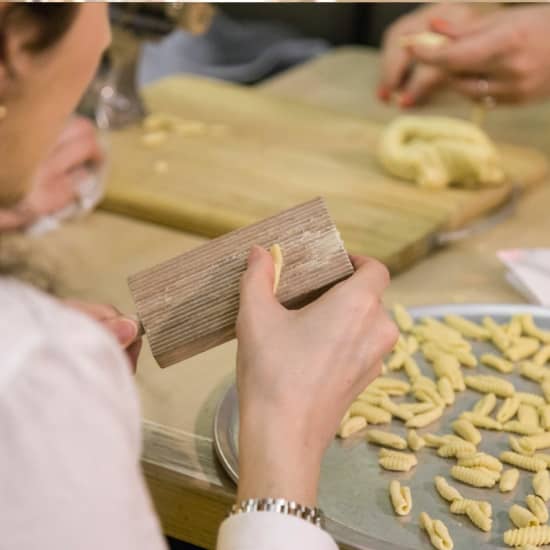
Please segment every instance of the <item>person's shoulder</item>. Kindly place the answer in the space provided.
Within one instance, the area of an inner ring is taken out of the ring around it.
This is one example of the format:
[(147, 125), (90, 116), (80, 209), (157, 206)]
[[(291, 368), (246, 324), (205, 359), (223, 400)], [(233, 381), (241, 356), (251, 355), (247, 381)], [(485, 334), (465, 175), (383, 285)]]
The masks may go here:
[(70, 366), (74, 374), (84, 377), (89, 376), (97, 379), (106, 378), (131, 378), (124, 355), (112, 337), (104, 331), (100, 325), (82, 314), (67, 307), (52, 297), (28, 285), (6, 278), (0, 278), (0, 301), (2, 313), (0, 317), (0, 346), (2, 350), (3, 366), (0, 376), (0, 389), (13, 376), (22, 371), (40, 367), (41, 363), (47, 361), (54, 364), (60, 371), (63, 366)]

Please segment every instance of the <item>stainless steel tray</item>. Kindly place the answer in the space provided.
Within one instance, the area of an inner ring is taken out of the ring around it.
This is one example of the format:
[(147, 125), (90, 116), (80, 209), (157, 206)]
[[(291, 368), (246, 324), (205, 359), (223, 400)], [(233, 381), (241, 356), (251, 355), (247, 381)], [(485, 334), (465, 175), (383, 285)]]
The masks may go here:
[[(429, 541), (419, 528), (418, 519), (421, 510), (443, 520), (448, 527), (457, 550), (483, 548), (505, 548), (502, 542), (502, 532), (512, 527), (506, 513), (512, 503), (522, 503), (531, 489), (531, 475), (522, 471), (517, 488), (511, 493), (501, 494), (496, 487), (490, 490), (473, 488), (453, 481), (465, 497), (488, 500), (493, 504), (493, 528), (491, 533), (483, 533), (471, 525), (467, 517), (450, 514), (448, 505), (436, 493), (433, 483), (433, 476), (442, 475), (450, 479), (450, 468), (455, 461), (438, 457), (432, 449), (423, 449), (417, 453), (419, 465), (409, 473), (399, 474), (383, 471), (377, 463), (378, 447), (368, 445), (362, 436), (344, 441), (335, 439), (328, 450), (323, 463), (319, 492), (319, 502), (328, 518), (327, 527), (339, 542), (348, 544), (353, 547), (377, 550), (429, 548)], [(222, 465), (235, 482), (238, 478), (238, 405), (236, 387), (231, 386), (219, 404), (214, 423), (215, 448)], [(550, 329), (550, 309), (527, 305), (468, 304), (420, 307), (409, 310), (415, 319), (430, 316), (438, 318), (453, 312), (478, 322), (486, 314), (503, 323), (516, 313), (532, 313), (539, 326)], [(413, 498), (413, 511), (409, 517), (398, 518), (394, 515), (388, 496), (388, 487), (390, 479), (398, 479), (411, 487)], [(461, 394), (454, 406), (448, 409), (440, 421), (418, 432), (451, 433), (450, 423), (464, 410), (471, 408), (481, 394), (468, 390)], [(483, 430), (483, 439), (478, 449), (497, 455), (508, 448), (506, 435)], [(507, 375), (518, 390), (540, 393), (538, 385), (515, 374)], [(423, 373), (433, 377), (432, 369), (418, 353), (416, 357)], [(476, 354), (491, 350), (492, 346), (486, 343), (472, 343)], [(391, 425), (391, 431), (403, 435), (407, 433), (402, 423), (396, 420)], [(479, 365), (473, 372), (495, 375), (495, 371)], [(400, 373), (391, 376), (405, 377)]]

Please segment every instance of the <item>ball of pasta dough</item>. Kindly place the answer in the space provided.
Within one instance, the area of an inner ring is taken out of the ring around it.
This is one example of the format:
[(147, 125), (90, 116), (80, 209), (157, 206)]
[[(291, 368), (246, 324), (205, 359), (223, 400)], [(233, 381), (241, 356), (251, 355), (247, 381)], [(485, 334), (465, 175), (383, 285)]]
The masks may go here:
[(501, 185), (505, 180), (505, 176), (497, 149), (483, 131), (473, 124), (464, 120), (441, 116), (418, 116), (411, 115), (400, 117), (391, 122), (383, 131), (379, 142), (378, 157), (382, 165), (390, 174), (428, 188), (444, 188), (452, 184), (472, 188)]

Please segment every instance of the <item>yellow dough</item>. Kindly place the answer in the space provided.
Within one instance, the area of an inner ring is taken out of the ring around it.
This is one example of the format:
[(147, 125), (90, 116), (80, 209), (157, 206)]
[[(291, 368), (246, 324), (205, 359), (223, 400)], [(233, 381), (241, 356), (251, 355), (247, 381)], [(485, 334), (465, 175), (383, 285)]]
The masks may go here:
[(441, 189), (453, 184), (471, 188), (501, 185), (505, 179), (499, 155), (495, 147), (485, 133), (472, 123), (461, 119), (439, 116), (419, 116), (409, 115), (397, 118), (386, 127), (381, 136), (378, 152), (379, 161), (390, 174), (414, 182), (420, 186)]

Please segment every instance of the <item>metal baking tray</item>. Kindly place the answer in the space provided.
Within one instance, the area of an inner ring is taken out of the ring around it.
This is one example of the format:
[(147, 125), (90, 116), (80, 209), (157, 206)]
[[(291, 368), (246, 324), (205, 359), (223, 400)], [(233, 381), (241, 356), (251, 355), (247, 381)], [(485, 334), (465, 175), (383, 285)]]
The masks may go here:
[[(425, 511), (432, 517), (442, 519), (449, 529), (456, 550), (506, 548), (501, 540), (504, 531), (513, 527), (506, 512), (513, 502), (523, 504), (526, 495), (532, 492), (531, 483), (532, 474), (522, 471), (518, 485), (512, 493), (501, 494), (496, 486), (492, 489), (477, 489), (450, 479), (450, 468), (456, 461), (438, 457), (433, 449), (424, 448), (417, 453), (419, 465), (408, 473), (394, 473), (385, 471), (377, 464), (379, 447), (365, 443), (364, 434), (345, 440), (335, 439), (326, 453), (322, 467), (319, 491), (319, 504), (327, 516), (327, 528), (339, 542), (358, 549), (383, 550), (429, 548), (431, 544), (417, 522), (421, 511)], [(517, 313), (531, 313), (540, 327), (550, 329), (550, 309), (528, 305), (467, 304), (463, 305), (443, 305), (413, 308), (409, 310), (415, 319), (429, 316), (439, 318), (452, 313), (479, 322), (483, 316), (489, 315), (499, 322), (505, 322)], [(238, 481), (238, 405), (236, 387), (231, 386), (219, 404), (214, 423), (214, 435), (216, 452), (224, 468), (234, 481)], [(472, 525), (466, 516), (451, 514), (447, 503), (440, 498), (435, 489), (432, 478), (442, 474), (468, 498), (489, 500), (493, 507), (493, 530), (489, 533), (483, 533)], [(417, 432), (452, 433), (450, 423), (463, 411), (471, 408), (482, 395), (470, 390), (458, 394), (457, 401), (439, 421)], [(397, 479), (411, 487), (413, 499), (413, 510), (409, 516), (401, 518), (395, 517), (388, 495), (388, 486), (391, 479)], [(496, 455), (508, 448), (508, 434), (482, 430), (483, 439), (478, 449)], [(541, 393), (537, 384), (521, 377), (515, 372), (505, 376), (521, 391)], [(407, 434), (402, 422), (396, 420), (389, 426), (380, 427), (403, 436)], [(463, 369), (465, 374), (471, 373), (499, 375), (495, 370), (480, 365), (474, 369)], [(415, 356), (423, 373), (433, 378), (433, 371), (418, 352)], [(490, 343), (472, 343), (476, 355), (494, 350)], [(406, 380), (405, 374), (398, 372), (391, 375)], [(324, 403), (318, 403), (321, 410)]]

